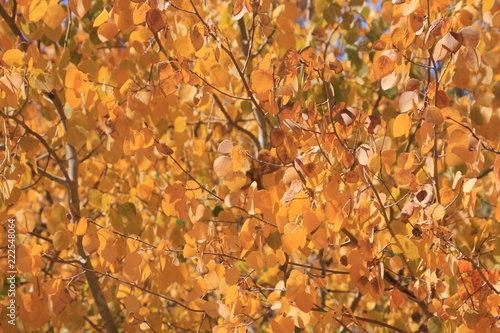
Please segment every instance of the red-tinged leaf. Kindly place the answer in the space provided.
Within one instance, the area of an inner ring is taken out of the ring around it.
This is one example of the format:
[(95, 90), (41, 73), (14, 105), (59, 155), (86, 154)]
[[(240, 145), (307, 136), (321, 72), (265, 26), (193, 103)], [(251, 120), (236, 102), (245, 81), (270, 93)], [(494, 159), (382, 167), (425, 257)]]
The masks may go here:
[(459, 260), (458, 263), (458, 268), (460, 273), (469, 273), (473, 268), (472, 264), (470, 261), (466, 260)]

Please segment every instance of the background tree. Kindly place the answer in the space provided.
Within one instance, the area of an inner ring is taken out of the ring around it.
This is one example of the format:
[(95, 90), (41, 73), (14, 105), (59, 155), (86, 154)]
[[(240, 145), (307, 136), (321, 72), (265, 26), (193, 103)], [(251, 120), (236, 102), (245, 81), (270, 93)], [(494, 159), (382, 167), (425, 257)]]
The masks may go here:
[[(500, 6), (493, 1), (397, 1), (378, 3), (358, 1), (234, 1), (227, 10), (228, 2), (187, 0), (163, 1), (3, 1), (0, 7), (0, 106), (1, 110), (0, 219), (17, 218), (17, 328), (21, 331), (192, 331), (235, 332), (258, 331), (362, 332), (367, 331), (492, 332), (499, 331), (500, 275), (496, 267), (500, 261), (500, 157), (499, 50)], [(8, 331), (6, 307), (8, 299), (4, 297), (0, 327)], [(6, 262), (2, 260), (2, 294), (6, 295)]]

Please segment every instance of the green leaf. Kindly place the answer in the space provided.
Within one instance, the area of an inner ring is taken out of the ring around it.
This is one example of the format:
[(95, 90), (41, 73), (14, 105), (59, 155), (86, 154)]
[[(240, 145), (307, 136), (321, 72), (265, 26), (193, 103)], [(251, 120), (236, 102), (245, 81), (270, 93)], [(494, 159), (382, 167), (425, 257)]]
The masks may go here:
[(219, 213), (223, 211), (224, 209), (225, 208), (221, 205), (217, 205), (213, 210), (213, 216), (216, 217), (220, 214)]
[(341, 8), (339, 4), (337, 3), (333, 3), (327, 7), (323, 13), (323, 16), (326, 21), (330, 24), (336, 23), (338, 21), (341, 14)]
[(433, 317), (429, 319), (427, 325), (429, 333), (443, 333), (444, 321), (444, 319), (437, 317)]
[(270, 233), (266, 240), (267, 245), (271, 247), (274, 250), (276, 250), (280, 248), (282, 244), (281, 237), (281, 233), (277, 230), (271, 233)]

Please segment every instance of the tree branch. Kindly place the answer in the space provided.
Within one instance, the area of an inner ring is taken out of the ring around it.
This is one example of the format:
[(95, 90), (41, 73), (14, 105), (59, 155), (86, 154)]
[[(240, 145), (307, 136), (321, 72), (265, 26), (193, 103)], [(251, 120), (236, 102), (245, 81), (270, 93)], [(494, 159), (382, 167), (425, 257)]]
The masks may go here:
[(258, 139), (249, 131), (241, 126), (233, 120), (226, 110), (220, 99), (219, 99), (217, 95), (213, 94), (212, 95), (212, 96), (219, 107), (221, 111), (227, 119), (228, 123), (243, 133), (250, 137), (251, 140), (255, 143), (258, 150), (259, 152), (262, 148), (261, 145)]

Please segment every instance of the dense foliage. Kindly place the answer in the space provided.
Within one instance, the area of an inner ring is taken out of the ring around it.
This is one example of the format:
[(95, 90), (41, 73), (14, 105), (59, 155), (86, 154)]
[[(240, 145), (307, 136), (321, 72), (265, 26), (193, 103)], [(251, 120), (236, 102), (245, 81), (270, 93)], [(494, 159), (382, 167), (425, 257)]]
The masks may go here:
[[(82, 0), (0, 0), (0, 221), (16, 221), (16, 327), (22, 332), (301, 332), (499, 332), (500, 304), (500, 171), (500, 5), (492, 1), (396, 0), (381, 3), (336, 0), (245, 0), (227, 1), (171, 0), (117, 0), (113, 2)], [(1, 330), (9, 331), (7, 255), (1, 256)], [(2, 237), (0, 247), (8, 249), (8, 237)]]

